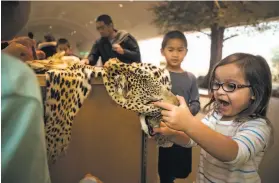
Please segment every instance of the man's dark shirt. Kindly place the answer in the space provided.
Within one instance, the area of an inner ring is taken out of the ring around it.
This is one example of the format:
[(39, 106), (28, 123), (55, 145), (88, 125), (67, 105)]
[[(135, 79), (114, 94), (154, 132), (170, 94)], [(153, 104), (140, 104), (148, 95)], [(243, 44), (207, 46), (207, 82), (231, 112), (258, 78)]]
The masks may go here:
[[(131, 63), (135, 62), (140, 63), (141, 59), (139, 47), (137, 42), (135, 38), (130, 34), (124, 31), (118, 30), (115, 38), (112, 42), (107, 38), (103, 37), (96, 41), (92, 48), (88, 57), (89, 63), (91, 65), (95, 65), (100, 57), (101, 57), (102, 63), (105, 64), (105, 62), (112, 58), (117, 58), (121, 61), (125, 63)], [(124, 52), (124, 54), (120, 54), (113, 50), (112, 48), (112, 44), (118, 44), (123, 48)]]

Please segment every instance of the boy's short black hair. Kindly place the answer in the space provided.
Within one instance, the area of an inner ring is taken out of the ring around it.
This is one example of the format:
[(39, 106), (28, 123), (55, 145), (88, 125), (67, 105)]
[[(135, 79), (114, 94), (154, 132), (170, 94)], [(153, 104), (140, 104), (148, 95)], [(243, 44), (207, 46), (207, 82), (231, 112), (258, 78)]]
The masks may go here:
[(64, 38), (59, 38), (61, 39), (58, 39), (57, 43), (57, 47), (62, 44), (66, 44), (70, 49), (70, 44), (68, 40)]
[(175, 30), (173, 31), (169, 31), (171, 32), (166, 33), (163, 39), (161, 47), (163, 50), (166, 47), (167, 43), (170, 39), (179, 39), (183, 41), (186, 48), (187, 48), (187, 41), (186, 37), (181, 31)]
[(104, 24), (108, 25), (113, 24), (113, 22), (110, 16), (106, 14), (102, 14), (104, 15), (99, 15), (101, 16), (97, 17), (96, 22), (100, 22), (100, 21), (104, 22)]

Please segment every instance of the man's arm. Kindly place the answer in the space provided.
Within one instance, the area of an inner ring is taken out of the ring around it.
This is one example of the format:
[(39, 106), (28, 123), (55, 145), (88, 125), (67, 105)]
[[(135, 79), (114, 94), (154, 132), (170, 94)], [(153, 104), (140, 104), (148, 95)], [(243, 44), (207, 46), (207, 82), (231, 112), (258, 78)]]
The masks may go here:
[(135, 38), (133, 38), (130, 34), (125, 41), (125, 47), (123, 47), (124, 52), (123, 56), (127, 57), (128, 58), (134, 62), (140, 63), (141, 61), (140, 50), (137, 42)]
[(100, 53), (98, 47), (98, 42), (96, 41), (92, 47), (92, 48), (88, 56), (89, 64), (93, 66), (96, 65), (97, 62), (100, 56)]

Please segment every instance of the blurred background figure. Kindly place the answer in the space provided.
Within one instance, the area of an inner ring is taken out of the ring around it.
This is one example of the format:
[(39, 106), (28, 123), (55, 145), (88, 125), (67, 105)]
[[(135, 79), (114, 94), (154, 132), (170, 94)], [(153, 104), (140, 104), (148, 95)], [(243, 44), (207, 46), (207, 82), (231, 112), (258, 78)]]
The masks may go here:
[(2, 51), (23, 61), (28, 61), (33, 60), (37, 58), (35, 50), (35, 42), (34, 40), (27, 37), (21, 36), (23, 37), (17, 37), (7, 42), (8, 44)]
[(34, 34), (32, 32), (28, 32), (28, 36), (30, 39), (34, 39)]
[(28, 37), (34, 41), (34, 45), (32, 47), (32, 51), (33, 57), (36, 61), (37, 58), (36, 49), (36, 42), (34, 38), (34, 34), (32, 32), (28, 32)]
[(47, 34), (44, 36), (45, 42), (43, 42), (39, 44), (37, 49), (41, 50), (42, 51), (46, 54), (46, 58), (47, 58), (54, 55), (56, 52), (56, 44), (57, 44), (53, 35), (51, 34)]
[(46, 55), (43, 51), (39, 50), (36, 50), (36, 55), (38, 60), (42, 60), (46, 59)]
[(64, 52), (65, 52), (65, 54), (63, 58), (62, 56), (62, 60), (72, 60), (76, 62), (76, 61), (80, 61), (80, 59), (77, 55), (73, 54), (70, 43), (67, 39), (63, 38), (59, 38), (61, 39), (58, 39), (56, 47), (56, 51), (57, 53)]

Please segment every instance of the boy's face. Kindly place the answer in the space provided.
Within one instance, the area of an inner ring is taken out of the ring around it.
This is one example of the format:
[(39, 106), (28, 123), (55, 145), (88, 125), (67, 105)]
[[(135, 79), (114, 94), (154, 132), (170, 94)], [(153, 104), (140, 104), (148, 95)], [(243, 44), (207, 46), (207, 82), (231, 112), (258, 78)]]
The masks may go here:
[(57, 47), (56, 51), (59, 52), (65, 51), (66, 54), (70, 52), (70, 48), (68, 44), (59, 44)]
[(169, 39), (164, 49), (161, 50), (162, 55), (165, 57), (166, 61), (168, 66), (176, 68), (177, 67), (181, 68), (180, 67), (180, 66), (185, 57), (187, 53), (187, 49), (185, 46), (184, 42), (180, 39)]

